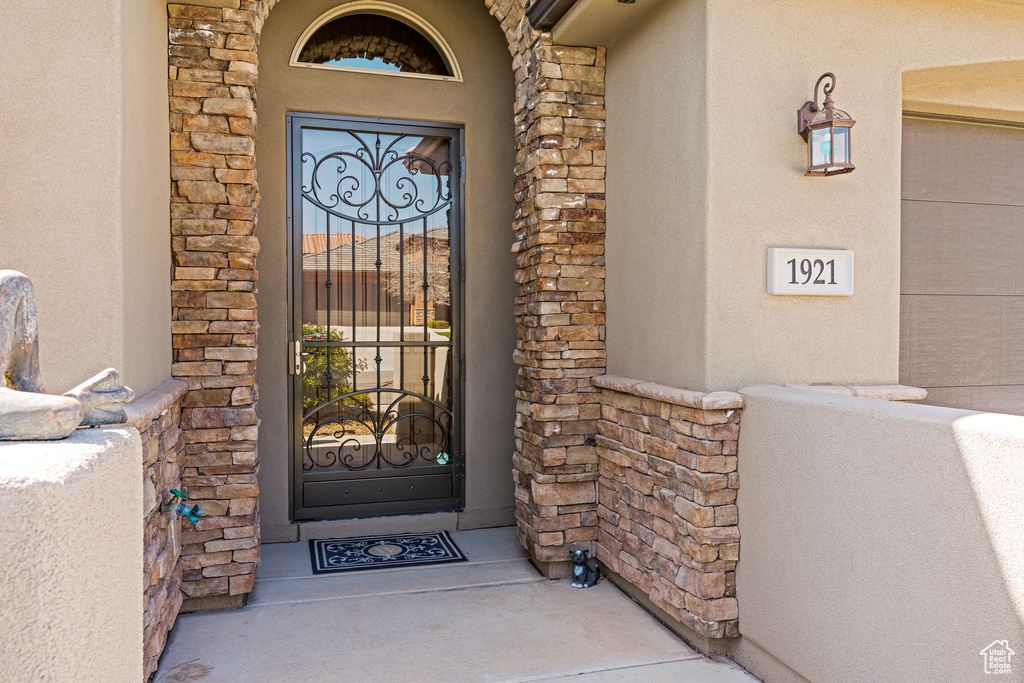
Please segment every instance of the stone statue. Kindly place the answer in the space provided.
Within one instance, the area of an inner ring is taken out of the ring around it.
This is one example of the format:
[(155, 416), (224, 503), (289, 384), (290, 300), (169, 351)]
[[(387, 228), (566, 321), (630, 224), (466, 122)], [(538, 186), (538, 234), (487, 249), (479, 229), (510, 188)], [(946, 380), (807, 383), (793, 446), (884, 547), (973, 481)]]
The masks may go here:
[(12, 270), (0, 270), (0, 373), (4, 381), (0, 384), (0, 439), (41, 440), (66, 438), (80, 425), (97, 425), (125, 422), (124, 407), (135, 396), (130, 389), (120, 384), (118, 372), (111, 367), (61, 396), (46, 394), (40, 381), (36, 308), (31, 282), (25, 275)]

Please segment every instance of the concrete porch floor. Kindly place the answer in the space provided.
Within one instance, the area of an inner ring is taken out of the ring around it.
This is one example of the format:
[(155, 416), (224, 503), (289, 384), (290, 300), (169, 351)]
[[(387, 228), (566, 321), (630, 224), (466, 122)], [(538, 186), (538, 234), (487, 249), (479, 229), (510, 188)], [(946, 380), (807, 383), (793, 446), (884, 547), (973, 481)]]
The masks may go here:
[(587, 590), (572, 589), (568, 580), (548, 581), (533, 568), (511, 527), (451, 533), (470, 562), (313, 576), (307, 542), (263, 545), (262, 562), (248, 605), (239, 610), (181, 615), (174, 627), (155, 679), (156, 683), (337, 682), (578, 681), (593, 682), (753, 683), (757, 680), (731, 662), (710, 660), (697, 653), (606, 580)]

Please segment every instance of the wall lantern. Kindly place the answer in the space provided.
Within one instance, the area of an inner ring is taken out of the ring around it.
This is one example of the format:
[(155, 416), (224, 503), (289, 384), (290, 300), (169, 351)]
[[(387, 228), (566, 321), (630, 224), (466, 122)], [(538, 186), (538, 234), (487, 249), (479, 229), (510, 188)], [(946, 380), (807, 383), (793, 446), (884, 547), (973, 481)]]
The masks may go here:
[[(809, 158), (807, 175), (821, 175), (826, 176), (852, 172), (855, 168), (851, 161), (850, 143), (851, 139), (850, 129), (855, 123), (848, 113), (834, 108), (834, 104), (831, 95), (837, 81), (833, 73), (825, 73), (817, 81), (814, 91), (814, 100), (806, 102), (798, 112), (798, 131), (808, 143)], [(820, 108), (817, 103), (818, 89), (826, 78), (832, 81), (824, 86), (825, 100)]]

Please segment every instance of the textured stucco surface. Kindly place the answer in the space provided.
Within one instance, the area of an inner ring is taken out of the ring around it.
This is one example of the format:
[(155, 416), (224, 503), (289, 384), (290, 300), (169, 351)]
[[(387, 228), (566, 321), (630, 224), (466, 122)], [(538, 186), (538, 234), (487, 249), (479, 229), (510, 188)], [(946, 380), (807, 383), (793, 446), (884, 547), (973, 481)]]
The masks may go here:
[(3, 607), (0, 611), (0, 681), (134, 681), (142, 680), (143, 578), (143, 536), (142, 449), (138, 432), (130, 428), (81, 430), (60, 442), (0, 442), (0, 579)]
[[(259, 437), (262, 535), (265, 541), (297, 540), (299, 531), (289, 523), (288, 476), (289, 456), (286, 358), (287, 330), (287, 259), (285, 111), (294, 111), (465, 124), (467, 167), (465, 232), (467, 255), (466, 305), (467, 407), (466, 511), (458, 516), (460, 529), (512, 523), (513, 488), (510, 476), (514, 418), (515, 334), (512, 300), (515, 295), (514, 261), (509, 249), (514, 237), (509, 227), (513, 214), (513, 76), (507, 42), (497, 23), (480, 0), (462, 0), (441, 4), (427, 0), (408, 0), (397, 3), (420, 15), (446, 38), (463, 70), (463, 83), (289, 67), (289, 56), (301, 32), (322, 13), (339, 3), (334, 0), (317, 0), (310, 2), (285, 2), (271, 10), (259, 42), (259, 138), (256, 157), (261, 198), (259, 271), (260, 360), (259, 375), (261, 429)], [(319, 533), (333, 533), (321, 527), (338, 525), (318, 523)], [(408, 523), (398, 519), (396, 529)]]
[(155, 0), (79, 0), (70, 11), (67, 4), (17, 2), (0, 4), (0, 267), (22, 271), (33, 280), (38, 299), (43, 379), (49, 392), (64, 392), (105, 367), (117, 366), (126, 383), (142, 395), (170, 375), (170, 322), (168, 208), (168, 146), (166, 100), (166, 4)]
[(705, 302), (705, 240), (710, 146), (707, 116), (706, 9), (700, 0), (660, 4), (610, 47), (607, 54), (607, 190), (606, 275), (608, 373), (701, 390), (711, 387), (706, 368)]
[(127, 384), (140, 396), (158, 387), (171, 373), (170, 249), (168, 196), (170, 165), (167, 126), (167, 2), (160, 0), (124, 0), (120, 17), (122, 36), (122, 145), (121, 149), (122, 273), (121, 277), (123, 316), (123, 328), (117, 331), (121, 336), (122, 360), (119, 368)]
[[(825, 30), (820, 6), (808, 0), (738, 3), (731, 0), (690, 0), (659, 5), (608, 48), (608, 306), (609, 372), (704, 390), (734, 388), (753, 382), (894, 383), (898, 377), (901, 121), (904, 73), (974, 64), (988, 66), (908, 76), (908, 97), (915, 108), (942, 110), (934, 100), (956, 101), (976, 89), (977, 113), (1012, 110), (1019, 89), (1024, 7), (1017, 3), (856, 0), (829, 14)], [(795, 112), (811, 96), (816, 79), (827, 70), (837, 74), (835, 102), (857, 120), (852, 137), (854, 173), (830, 178), (805, 178), (807, 146), (796, 131)], [(770, 296), (765, 292), (768, 247), (849, 248), (856, 252), (855, 295), (840, 298)], [(935, 82), (960, 80), (969, 82), (937, 87)]]
[[(742, 635), (810, 681), (969, 681), (985, 679), (980, 651), (996, 639), (1024, 643), (1024, 505), (1019, 494), (1024, 486), (1024, 418), (898, 403), (771, 386), (743, 388), (747, 401), (739, 443), (739, 472), (743, 483), (738, 497), (741, 550), (736, 579)], [(756, 675), (764, 663), (743, 657), (753, 649), (736, 648), (732, 654)]]
[[(848, 3), (829, 17), (829, 40), (814, 40), (821, 29), (821, 15), (808, 0), (779, 0), (768, 3), (736, 3), (725, 0), (709, 0), (709, 109), (712, 152), (708, 238), (708, 378), (717, 389), (755, 381), (893, 383), (898, 375), (902, 73), (910, 69), (1024, 58), (1024, 44), (1017, 38), (1024, 29), (1024, 7), (975, 0), (956, 2), (864, 0)], [(857, 119), (852, 144), (856, 172), (832, 178), (805, 178), (807, 146), (796, 132), (795, 111), (811, 94), (816, 78), (826, 70), (837, 73), (836, 104)], [(774, 246), (853, 249), (857, 255), (854, 297), (783, 297), (766, 295), (766, 250)]]

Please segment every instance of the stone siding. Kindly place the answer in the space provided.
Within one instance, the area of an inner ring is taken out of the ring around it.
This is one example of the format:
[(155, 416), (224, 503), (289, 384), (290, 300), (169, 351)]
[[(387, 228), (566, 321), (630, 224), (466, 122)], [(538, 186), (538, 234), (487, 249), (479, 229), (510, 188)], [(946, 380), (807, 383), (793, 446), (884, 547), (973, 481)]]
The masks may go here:
[[(260, 246), (255, 234), (259, 197), (254, 168), (259, 34), (275, 0), (203, 0), (194, 4), (168, 4), (171, 153), (171, 203), (174, 376), (188, 382), (189, 392), (181, 406), (186, 460), (182, 483), (209, 508), (206, 517), (184, 537), (184, 590), (188, 609), (236, 604), (222, 596), (240, 597), (252, 590), (259, 545), (256, 359), (256, 256)], [(554, 46), (550, 34), (533, 31), (524, 15), (529, 0), (483, 0), (506, 34), (516, 77), (516, 147), (514, 239), (519, 289), (515, 302), (518, 412), (515, 427), (517, 449), (513, 461), (520, 538), (537, 560), (566, 563), (570, 547), (590, 547), (597, 538), (597, 453), (593, 439), (600, 414), (599, 396), (589, 379), (605, 371), (604, 243), (605, 216), (604, 99), (605, 50)]]
[(605, 372), (605, 109), (604, 105), (605, 49), (552, 46), (550, 34), (533, 32), (523, 20), (516, 36), (518, 48), (514, 57), (517, 85), (515, 118), (517, 137), (515, 244), (518, 291), (515, 301), (517, 344), (514, 356), (519, 367), (516, 381), (517, 413), (515, 431), (517, 450), (513, 457), (518, 535), (535, 560), (567, 566), (569, 549), (590, 548), (597, 537), (597, 497), (598, 459), (593, 437), (600, 414), (599, 394), (590, 379)]
[(252, 589), (258, 552), (257, 417), (256, 366), (257, 360), (256, 281), (255, 258), (259, 248), (255, 232), (258, 198), (254, 166), (256, 114), (254, 100), (257, 68), (255, 4), (227, 0), (199, 5), (169, 4), (169, 79), (171, 145), (172, 289), (173, 375), (187, 382), (189, 390), (181, 406), (185, 464), (182, 483), (206, 512), (200, 522), (183, 535), (183, 589), (192, 609), (202, 608), (206, 596), (235, 596), (236, 605)]
[(144, 677), (155, 671), (169, 632), (175, 621), (182, 603), (181, 518), (166, 507), (171, 498), (170, 489), (180, 489), (183, 464), (182, 456), (184, 445), (179, 426), (181, 414), (181, 400), (187, 389), (186, 383), (169, 379), (155, 390), (126, 406), (127, 424), (138, 430), (141, 436), (144, 472), (144, 609)]
[(739, 556), (737, 446), (744, 397), (732, 392), (699, 393), (630, 379), (606, 376), (595, 379), (594, 384), (601, 387), (601, 415), (597, 445), (600, 461), (597, 558), (648, 596), (653, 604), (689, 628), (707, 638), (738, 637), (738, 605), (735, 595), (735, 569)]

